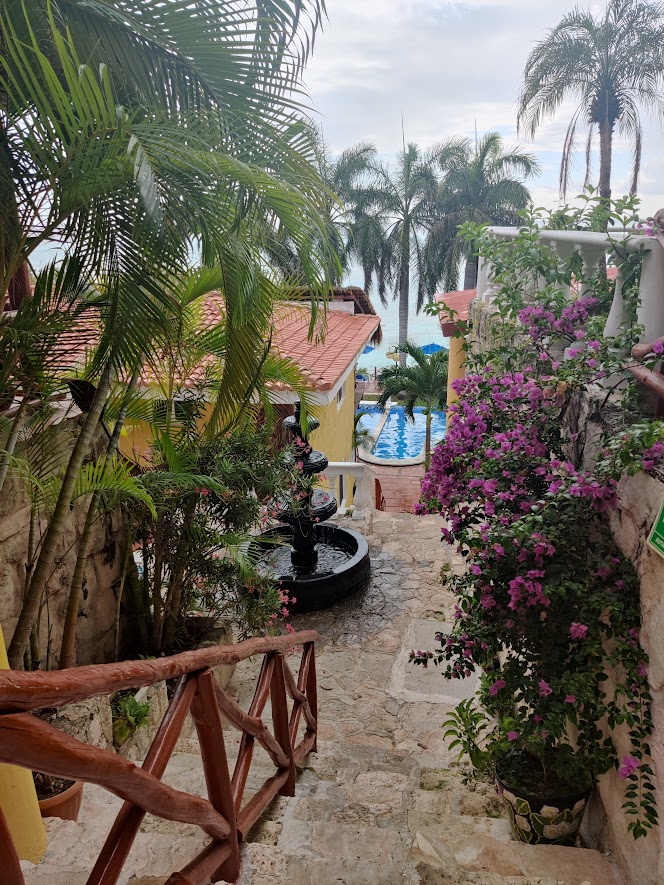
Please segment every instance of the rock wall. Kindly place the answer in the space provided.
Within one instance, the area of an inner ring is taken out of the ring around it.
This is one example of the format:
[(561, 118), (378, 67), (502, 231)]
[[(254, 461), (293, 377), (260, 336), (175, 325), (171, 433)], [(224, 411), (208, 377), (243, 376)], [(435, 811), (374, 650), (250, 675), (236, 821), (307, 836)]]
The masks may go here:
[[(634, 562), (640, 577), (642, 622), (641, 642), (650, 656), (649, 681), (653, 699), (654, 730), (650, 742), (656, 778), (656, 795), (660, 818), (664, 812), (664, 559), (647, 545), (647, 537), (664, 499), (664, 483), (657, 478), (642, 473), (621, 480), (618, 506), (611, 515), (611, 525), (615, 539), (625, 554)], [(601, 778), (599, 791), (605, 814), (605, 820), (597, 835), (597, 847), (611, 850), (626, 874), (635, 885), (662, 885), (664, 881), (664, 848), (660, 828), (653, 829), (647, 837), (636, 842), (627, 831), (627, 822), (621, 808), (624, 798), (624, 782), (615, 771)], [(613, 735), (620, 749), (621, 734)]]
[[(76, 651), (77, 664), (85, 664), (113, 660), (117, 583), (119, 576), (119, 554), (116, 539), (120, 523), (118, 513), (110, 513), (99, 518), (95, 526), (84, 579), (83, 596), (79, 611)], [(11, 638), (20, 612), (26, 577), (26, 565), (30, 527), (30, 504), (27, 496), (17, 482), (9, 481), (4, 486), (0, 500), (0, 623), (7, 645)], [(42, 665), (57, 666), (70, 582), (76, 559), (76, 552), (85, 514), (85, 507), (76, 507), (71, 511), (69, 523), (59, 546), (41, 612), (39, 633)], [(39, 530), (44, 530), (45, 522), (42, 518)]]

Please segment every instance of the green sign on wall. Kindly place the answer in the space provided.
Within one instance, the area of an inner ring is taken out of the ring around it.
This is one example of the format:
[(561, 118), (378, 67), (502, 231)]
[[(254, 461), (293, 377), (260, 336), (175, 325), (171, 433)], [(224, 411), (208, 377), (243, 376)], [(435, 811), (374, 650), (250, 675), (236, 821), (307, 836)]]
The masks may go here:
[(648, 539), (648, 545), (663, 557), (664, 557), (664, 502), (663, 502)]

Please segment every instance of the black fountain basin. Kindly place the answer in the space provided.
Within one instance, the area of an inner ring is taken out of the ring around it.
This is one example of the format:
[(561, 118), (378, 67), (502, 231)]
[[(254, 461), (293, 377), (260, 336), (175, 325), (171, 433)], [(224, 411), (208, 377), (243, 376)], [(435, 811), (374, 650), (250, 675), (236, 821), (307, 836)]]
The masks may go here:
[[(294, 534), (288, 526), (280, 526), (264, 533), (259, 537), (267, 540), (260, 546), (266, 552), (259, 568), (261, 572), (274, 576), (297, 602), (289, 606), (292, 613), (317, 611), (328, 608), (367, 587), (370, 579), (370, 561), (368, 543), (362, 535), (352, 530), (321, 522), (313, 527), (316, 538), (317, 561), (312, 570), (303, 570), (295, 567), (292, 562), (290, 541)], [(281, 546), (275, 546), (267, 539), (275, 540), (279, 538), (286, 542)]]

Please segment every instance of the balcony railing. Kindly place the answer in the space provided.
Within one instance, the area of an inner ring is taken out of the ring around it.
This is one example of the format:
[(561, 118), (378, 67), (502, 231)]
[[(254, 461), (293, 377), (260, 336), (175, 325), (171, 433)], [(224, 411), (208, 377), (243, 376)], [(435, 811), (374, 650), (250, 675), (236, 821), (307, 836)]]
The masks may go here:
[(373, 478), (370, 468), (362, 462), (330, 462), (324, 473), (335, 496), (339, 506), (338, 513), (344, 515), (351, 506), (358, 515), (375, 508)]
[[(255, 639), (231, 646), (187, 652), (166, 658), (89, 666), (49, 673), (7, 671), (0, 674), (0, 760), (55, 776), (97, 784), (125, 800), (88, 879), (86, 885), (112, 885), (117, 882), (146, 812), (168, 820), (197, 825), (213, 840), (179, 872), (172, 874), (166, 885), (202, 885), (212, 880), (235, 881), (239, 874), (239, 845), (276, 795), (294, 796), (297, 765), (317, 746), (317, 714), (314, 630), (284, 636)], [(95, 748), (61, 732), (29, 712), (45, 707), (56, 707), (130, 688), (137, 688), (179, 677), (177, 688), (141, 768), (110, 751)], [(161, 781), (189, 711), (197, 731), (208, 794), (206, 799), (174, 789)], [(252, 704), (246, 713), (216, 682), (211, 668), (221, 664), (234, 664), (258, 653), (264, 657)], [(24, 878), (5, 818), (0, 808), (0, 879), (4, 885), (24, 885)], [(265, 749), (276, 769), (246, 804), (242, 803), (256, 741)], [(242, 733), (237, 759), (231, 774), (226, 753), (222, 717)], [(284, 658), (284, 652), (300, 644), (303, 649), (297, 680)], [(271, 705), (272, 732), (260, 718), (269, 698)], [(298, 743), (301, 716), (305, 731)], [(289, 713), (288, 695), (293, 702)]]
[[(645, 328), (641, 340), (649, 342), (664, 336), (664, 249), (659, 238), (640, 235), (633, 231), (613, 230), (608, 234), (585, 231), (563, 231), (543, 229), (540, 233), (541, 240), (551, 245), (561, 258), (569, 258), (575, 251), (581, 255), (585, 273), (590, 274), (603, 256), (616, 247), (627, 252), (645, 251), (640, 282), (640, 303), (637, 310), (637, 322)], [(614, 298), (604, 331), (607, 337), (615, 335), (625, 321), (622, 274), (618, 266)], [(480, 261), (478, 276), (478, 295), (486, 303), (492, 303), (496, 287), (492, 279), (492, 269), (490, 263)], [(489, 235), (495, 238), (515, 239), (519, 231), (515, 228), (494, 227), (489, 229)]]

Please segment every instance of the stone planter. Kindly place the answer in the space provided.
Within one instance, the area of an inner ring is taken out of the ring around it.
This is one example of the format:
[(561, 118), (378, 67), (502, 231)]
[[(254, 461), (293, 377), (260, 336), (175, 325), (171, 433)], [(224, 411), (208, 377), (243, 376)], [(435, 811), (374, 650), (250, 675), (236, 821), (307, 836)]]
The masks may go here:
[(591, 791), (587, 790), (563, 797), (554, 797), (538, 798), (505, 784), (496, 772), (496, 783), (497, 789), (502, 798), (508, 814), (514, 839), (529, 844), (551, 844), (574, 845), (588, 801)]
[(46, 799), (41, 799), (38, 803), (42, 818), (55, 817), (65, 820), (77, 821), (83, 797), (83, 789), (84, 783), (81, 781), (75, 781), (70, 787), (61, 793)]

